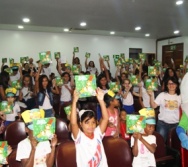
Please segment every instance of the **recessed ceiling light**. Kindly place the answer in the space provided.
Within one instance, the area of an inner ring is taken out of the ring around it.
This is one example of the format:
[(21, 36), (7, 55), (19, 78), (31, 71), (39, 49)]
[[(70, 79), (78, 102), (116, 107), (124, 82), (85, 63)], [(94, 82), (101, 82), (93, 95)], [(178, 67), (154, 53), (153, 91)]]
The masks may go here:
[(111, 31), (110, 34), (113, 35), (116, 33), (113, 31)]
[(147, 37), (149, 37), (151, 35), (148, 33), (144, 35)]
[(180, 5), (183, 4), (183, 0), (178, 0), (177, 2), (176, 0), (176, 5)]
[(88, 24), (86, 22), (82, 22), (81, 21), (80, 26), (86, 26)]
[(19, 29), (23, 29), (25, 27), (21, 25), (18, 26)]
[(177, 31), (174, 31), (174, 34), (179, 34), (179, 30), (175, 30)]
[(135, 27), (136, 32), (137, 31), (141, 30), (141, 27), (137, 26), (139, 27)]
[(23, 20), (22, 18), (23, 22), (27, 23), (31, 21), (30, 20), (29, 18), (23, 18)]
[(66, 32), (69, 32), (69, 29), (68, 28), (64, 28), (65, 33)]

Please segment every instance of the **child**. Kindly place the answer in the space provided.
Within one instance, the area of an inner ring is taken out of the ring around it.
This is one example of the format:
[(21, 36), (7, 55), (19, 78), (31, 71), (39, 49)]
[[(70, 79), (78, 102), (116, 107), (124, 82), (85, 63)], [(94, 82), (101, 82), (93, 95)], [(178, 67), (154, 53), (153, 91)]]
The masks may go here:
[(120, 114), (120, 129), (121, 137), (126, 140), (130, 140), (130, 136), (131, 135), (127, 134), (126, 129), (126, 116), (127, 114), (125, 110), (123, 109), (121, 109)]
[(91, 110), (82, 110), (79, 112), (80, 122), (80, 127), (77, 123), (76, 103), (77, 103), (79, 97), (79, 93), (75, 91), (74, 90), (74, 95), (72, 104), (72, 108), (70, 120), (72, 132), (72, 137), (75, 142), (76, 150), (76, 155), (77, 167), (95, 166), (100, 167), (107, 167), (107, 161), (102, 142), (103, 134), (105, 131), (108, 121), (108, 115), (107, 113), (105, 104), (103, 100), (104, 96), (104, 95), (103, 91), (99, 88), (98, 87), (96, 91), (97, 93), (96, 95), (98, 100), (101, 107), (102, 113), (102, 117), (101, 121), (98, 126), (96, 121), (94, 112)]
[(115, 107), (119, 107), (119, 102), (115, 97), (115, 96), (114, 92), (113, 92), (109, 90), (104, 96), (104, 100), (106, 104), (108, 115), (109, 116), (108, 120), (108, 124), (107, 128), (105, 132), (105, 136), (108, 136), (119, 137), (119, 125), (120, 121), (119, 120), (119, 116), (118, 109)]
[(133, 155), (134, 156), (132, 166), (135, 167), (155, 167), (156, 165), (154, 154), (154, 153), (156, 149), (156, 137), (153, 135), (152, 135), (155, 129), (155, 118), (154, 118), (151, 117), (146, 119), (146, 126), (144, 129), (144, 133), (142, 134), (137, 132), (133, 134), (133, 135), (131, 138), (131, 144)]
[[(27, 124), (25, 128), (28, 135), (28, 137), (20, 142), (19, 143), (17, 149), (16, 159), (17, 161), (21, 161), (22, 166), (25, 167), (51, 167), (54, 165), (55, 149), (57, 142), (57, 138), (55, 134), (51, 140), (51, 144), (49, 141), (37, 142), (33, 135), (33, 127), (32, 122), (27, 122), (28, 119), (27, 119), (23, 117), (24, 120)], [(37, 117), (35, 114), (35, 118), (43, 118), (44, 114), (44, 110), (38, 110), (38, 112)], [(30, 110), (30, 114), (34, 114), (32, 112), (34, 111)], [(31, 115), (28, 114), (28, 117), (31, 118)]]
[(15, 102), (16, 98), (16, 94), (17, 90), (14, 88), (10, 88), (12, 87), (8, 88), (5, 90), (6, 98), (8, 102), (8, 104), (13, 105), (13, 110), (11, 114), (7, 114), (5, 115), (6, 117), (5, 126), (7, 126), (11, 123), (15, 121), (15, 117), (18, 116), (20, 117), (20, 111), (21, 111), (19, 106), (17, 102)]

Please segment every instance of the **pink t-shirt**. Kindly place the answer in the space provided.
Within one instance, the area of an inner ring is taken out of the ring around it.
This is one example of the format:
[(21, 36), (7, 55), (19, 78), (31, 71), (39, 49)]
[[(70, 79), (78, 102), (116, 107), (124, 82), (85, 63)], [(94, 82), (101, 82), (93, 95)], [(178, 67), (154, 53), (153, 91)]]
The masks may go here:
[(118, 111), (115, 107), (114, 109), (114, 114), (112, 114), (107, 108), (107, 110), (109, 117), (109, 122), (113, 123), (115, 126), (116, 127), (110, 127), (108, 126), (105, 132), (105, 136), (112, 136), (116, 133), (117, 129), (118, 121)]

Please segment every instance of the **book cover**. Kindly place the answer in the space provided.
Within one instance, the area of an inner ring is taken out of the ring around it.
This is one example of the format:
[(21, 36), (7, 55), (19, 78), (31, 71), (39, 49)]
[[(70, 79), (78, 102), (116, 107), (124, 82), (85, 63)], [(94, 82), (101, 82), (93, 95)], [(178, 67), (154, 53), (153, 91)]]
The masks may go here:
[(153, 66), (148, 66), (148, 76), (158, 76), (159, 75), (159, 71), (157, 67)]
[(2, 63), (7, 63), (7, 58), (2, 58)]
[(129, 58), (129, 64), (133, 64), (133, 59), (131, 58)]
[(161, 62), (157, 61), (154, 65), (156, 67), (161, 67)]
[(109, 55), (104, 55), (103, 58), (105, 61), (109, 61), (110, 60)]
[(20, 81), (18, 80), (14, 80), (16, 81), (11, 81), (11, 87), (16, 88), (14, 89), (20, 90), (22, 87), (22, 85)]
[(121, 57), (118, 55), (113, 55), (114, 60), (115, 58), (118, 59)]
[(79, 66), (75, 65), (74, 66), (73, 64), (72, 69), (73, 74), (79, 74), (80, 73), (80, 69)]
[(73, 51), (74, 53), (79, 52), (79, 47), (74, 47)]
[(13, 105), (9, 104), (8, 103), (7, 101), (4, 101), (0, 102), (0, 110), (5, 114), (11, 114), (13, 110)]
[(120, 88), (120, 85), (116, 82), (110, 82), (110, 90), (112, 90), (114, 92), (119, 92)]
[(133, 86), (137, 86), (140, 81), (139, 80), (136, 75), (131, 75), (130, 78), (131, 83)]
[(63, 84), (63, 79), (60, 77), (56, 77), (55, 79), (57, 87), (58, 86), (62, 86)]
[(52, 139), (55, 133), (56, 118), (54, 117), (50, 117), (48, 118), (34, 119), (33, 122), (33, 135), (36, 139), (36, 140), (40, 142), (41, 141), (46, 141)]
[(29, 62), (29, 57), (27, 55), (25, 58), (26, 63), (27, 62)]
[(146, 79), (145, 84), (146, 90), (158, 91), (156, 90), (158, 90), (158, 86), (157, 79), (155, 78), (153, 79)]
[(20, 63), (23, 64), (26, 62), (26, 57), (20, 57)]
[(60, 52), (54, 52), (54, 58), (57, 59), (61, 58), (61, 56)]
[(13, 72), (12, 68), (6, 68), (4, 71), (8, 73), (10, 74), (8, 75), (12, 75), (13, 73)]
[(154, 117), (152, 118), (155, 118), (155, 110), (152, 108), (144, 108), (140, 110), (139, 109), (139, 114), (143, 116), (145, 116), (146, 120), (148, 118)]
[(115, 66), (121, 66), (122, 64), (121, 59), (119, 58), (114, 58), (114, 62)]
[(91, 54), (87, 52), (86, 52), (85, 56), (86, 58), (90, 58), (90, 56)]
[(126, 123), (127, 133), (131, 133), (138, 132), (142, 133), (143, 132), (145, 127), (146, 127), (145, 118), (144, 116), (138, 115), (127, 114), (126, 119)]
[(122, 59), (125, 59), (125, 54), (123, 53), (121, 53), (120, 56)]
[(188, 63), (188, 54), (185, 59), (185, 62)]
[(47, 52), (40, 52), (39, 55), (40, 62), (44, 65), (44, 64), (48, 64), (52, 62), (51, 56), (51, 52), (49, 51), (45, 51)]
[(9, 61), (10, 65), (14, 63), (14, 59), (13, 58), (9, 58)]
[(70, 115), (72, 107), (71, 106), (70, 104), (69, 106), (65, 107), (64, 106), (64, 110), (66, 114), (66, 115)]
[(143, 61), (142, 62), (143, 64), (146, 59), (146, 54), (142, 53), (139, 53), (139, 59)]
[(79, 96), (80, 98), (94, 96), (96, 95), (96, 76), (94, 75), (76, 75), (75, 78), (76, 90), (80, 93)]
[(6, 158), (8, 155), (8, 146), (7, 141), (0, 141), (0, 164), (6, 164), (7, 162)]

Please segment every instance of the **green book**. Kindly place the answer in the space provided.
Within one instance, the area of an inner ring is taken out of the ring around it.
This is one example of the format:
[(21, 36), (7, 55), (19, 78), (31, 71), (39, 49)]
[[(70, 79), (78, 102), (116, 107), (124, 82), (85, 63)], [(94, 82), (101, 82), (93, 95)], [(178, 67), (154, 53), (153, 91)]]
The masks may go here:
[(13, 72), (12, 68), (7, 68), (6, 67), (5, 72), (9, 73), (10, 76), (11, 74), (12, 76)]
[(125, 59), (125, 54), (123, 53), (121, 53), (120, 56), (122, 59)]
[(118, 59), (121, 57), (118, 55), (113, 55), (114, 60), (115, 58)]
[(86, 58), (90, 58), (90, 56), (91, 54), (87, 52), (86, 52), (85, 56)]
[(137, 86), (138, 84), (139, 82), (140, 84), (140, 81), (137, 77), (136, 75), (131, 75), (130, 78), (131, 83), (133, 86)]
[(156, 76), (157, 77), (159, 75), (159, 71), (157, 67), (155, 66), (148, 66), (148, 76)]
[(70, 104), (69, 106), (65, 107), (64, 106), (64, 110), (66, 114), (66, 115), (70, 115), (72, 107), (71, 106)]
[(49, 51), (45, 51), (47, 52), (41, 52), (39, 53), (39, 57), (40, 61), (43, 65), (48, 64), (52, 62), (51, 56), (51, 52)]
[(14, 80), (16, 81), (11, 81), (11, 87), (16, 88), (14, 89), (20, 90), (22, 87), (22, 85), (20, 81), (18, 80)]
[(73, 74), (79, 74), (80, 73), (80, 69), (78, 65), (74, 65), (73, 64), (72, 69)]
[(23, 64), (26, 62), (26, 57), (20, 57), (20, 63)]
[(164, 74), (166, 72), (166, 68), (164, 68), (162, 70)]
[(54, 58), (57, 59), (61, 58), (61, 53), (59, 52), (54, 52)]
[(109, 61), (110, 60), (109, 55), (104, 55), (103, 58), (105, 61)]
[(79, 47), (74, 47), (73, 51), (74, 53), (79, 52)]
[(4, 101), (0, 102), (0, 110), (5, 114), (11, 114), (13, 110), (13, 105), (8, 104), (8, 102), (7, 101)]
[(142, 62), (143, 64), (146, 59), (146, 54), (142, 53), (139, 53), (139, 59), (143, 61)]
[(76, 75), (75, 78), (76, 89), (79, 93), (79, 97), (81, 98), (95, 96), (96, 94), (96, 76), (94, 75)]
[(159, 67), (161, 66), (161, 62), (157, 61), (154, 65), (154, 66)]
[(145, 82), (145, 86), (147, 91), (148, 90), (157, 91), (158, 90), (158, 86), (157, 79), (155, 78), (153, 79), (147, 79)]
[(40, 142), (41, 141), (46, 141), (52, 139), (55, 133), (56, 122), (56, 118), (54, 117), (48, 117), (50, 118), (34, 119), (33, 120), (33, 135), (36, 139), (36, 140)]
[(129, 58), (129, 64), (133, 64), (133, 59), (131, 58)]
[(7, 162), (6, 158), (8, 155), (8, 146), (7, 141), (0, 141), (0, 164), (6, 164)]
[(138, 115), (127, 114), (126, 119), (126, 123), (127, 133), (131, 133), (138, 132), (142, 133), (143, 132), (145, 127), (146, 127), (145, 118), (144, 116)]
[(122, 64), (121, 59), (119, 58), (114, 58), (114, 62), (115, 66), (121, 66)]
[(116, 82), (110, 82), (110, 90), (111, 90), (116, 93), (117, 91), (118, 93), (120, 89), (120, 85)]
[(14, 63), (14, 59), (13, 58), (9, 58), (9, 61), (10, 65)]
[(27, 62), (29, 62), (29, 57), (27, 55), (25, 58), (26, 63)]
[(158, 61), (159, 60), (155, 59), (153, 60), (153, 64), (157, 63)]
[(62, 86), (63, 84), (63, 79), (60, 77), (56, 77), (55, 79), (57, 87), (58, 86)]
[(185, 62), (188, 63), (188, 54), (185, 59)]
[(2, 58), (2, 63), (7, 63), (7, 58)]

